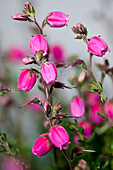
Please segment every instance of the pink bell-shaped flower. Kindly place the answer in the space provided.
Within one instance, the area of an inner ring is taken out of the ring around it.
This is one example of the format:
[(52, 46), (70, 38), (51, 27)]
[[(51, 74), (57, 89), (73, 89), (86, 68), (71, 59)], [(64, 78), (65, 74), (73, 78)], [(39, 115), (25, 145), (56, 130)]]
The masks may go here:
[(32, 89), (33, 85), (34, 86), (36, 82), (36, 74), (33, 72), (31, 71), (33, 70), (26, 69), (22, 70), (22, 72), (20, 74), (18, 82), (18, 87), (17, 85), (18, 89), (23, 90), (26, 92), (27, 92)]
[(87, 92), (85, 93), (86, 103), (91, 106), (100, 102), (100, 97), (98, 93), (93, 93)]
[(33, 154), (39, 157), (44, 155), (50, 151), (52, 149), (53, 145), (49, 139), (46, 133), (42, 134), (38, 137), (33, 146), (32, 150), (32, 154)]
[(47, 62), (43, 64), (41, 68), (41, 72), (42, 76), (48, 86), (50, 83), (54, 83), (56, 81), (57, 75), (57, 70), (55, 65), (51, 62)]
[(46, 38), (44, 37), (40, 34), (38, 35), (39, 34), (36, 35), (32, 37), (31, 36), (30, 45), (31, 50), (35, 56), (38, 51), (43, 51), (43, 55), (44, 57), (47, 53), (48, 49), (48, 44)]
[(104, 114), (102, 112), (102, 108), (101, 104), (97, 103), (99, 104), (96, 104), (92, 106), (91, 105), (90, 112), (91, 115), (90, 116), (91, 121), (96, 125), (97, 125), (103, 122), (103, 118), (98, 115), (97, 112), (101, 113), (99, 114)]
[(57, 125), (53, 127), (52, 127), (49, 132), (49, 137), (53, 144), (58, 148), (60, 148), (60, 150), (65, 149), (67, 149), (69, 145), (71, 142), (69, 142), (69, 136), (67, 132), (62, 126), (58, 125)]
[(99, 37), (95, 36), (91, 38), (90, 39), (88, 42), (88, 48), (89, 52), (90, 52), (95, 55), (103, 58), (104, 60), (106, 56), (110, 51), (107, 45), (104, 41), (104, 40)]
[(72, 115), (73, 116), (78, 117), (82, 117), (84, 115), (85, 111), (85, 107), (83, 99), (79, 98), (80, 97), (75, 97), (70, 103), (70, 111)]
[(113, 120), (113, 100), (109, 100), (105, 102), (107, 103), (104, 104), (104, 108), (105, 112), (108, 117), (108, 118)]
[(47, 15), (46, 20), (47, 24), (52, 27), (62, 27), (68, 24), (69, 21), (67, 17), (69, 16), (62, 12), (54, 11), (56, 12), (51, 12)]

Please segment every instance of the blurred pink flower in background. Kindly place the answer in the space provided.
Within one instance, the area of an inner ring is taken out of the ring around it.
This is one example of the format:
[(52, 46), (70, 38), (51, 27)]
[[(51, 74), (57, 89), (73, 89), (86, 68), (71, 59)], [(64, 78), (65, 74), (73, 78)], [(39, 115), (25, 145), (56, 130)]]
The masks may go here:
[(37, 157), (38, 155), (38, 158), (41, 156), (45, 155), (47, 153), (52, 149), (53, 145), (51, 141), (50, 142), (49, 138), (45, 132), (44, 134), (42, 134), (38, 137), (33, 146), (32, 150), (32, 154), (36, 155)]
[(43, 64), (41, 68), (41, 72), (42, 76), (48, 86), (50, 83), (54, 83), (56, 81), (57, 75), (57, 70), (55, 65), (53, 65), (55, 64), (51, 62), (47, 62)]
[(46, 20), (46, 21), (49, 26), (59, 28), (57, 27), (62, 27), (68, 24), (69, 21), (67, 17), (69, 16), (65, 14), (65, 13), (57, 11), (54, 12), (51, 12), (47, 15)]
[(86, 100), (85, 101), (87, 104), (91, 106), (98, 103), (99, 101), (100, 103), (100, 97), (98, 93), (95, 93), (85, 92), (85, 98)]
[(79, 97), (75, 97), (70, 103), (70, 111), (72, 115), (73, 116), (78, 117), (82, 117), (84, 115), (85, 111), (85, 107), (83, 99)]
[(91, 38), (90, 38), (88, 42), (88, 48), (89, 52), (90, 52), (95, 55), (99, 57), (102, 57), (104, 60), (106, 56), (110, 51), (107, 45), (104, 40), (99, 37), (95, 36)]
[(58, 148), (60, 148), (60, 150), (65, 149), (67, 149), (69, 145), (71, 142), (69, 142), (69, 136), (67, 132), (62, 126), (59, 125), (55, 125), (57, 126), (53, 126), (50, 130), (49, 133), (49, 137), (53, 144)]
[[(84, 121), (78, 123), (79, 127), (81, 127), (81, 129), (84, 125), (85, 129), (83, 132), (84, 137), (87, 139), (89, 139), (92, 133), (92, 127), (91, 123), (87, 122), (82, 122)], [(75, 133), (74, 139), (75, 143), (81, 144), (80, 143), (78, 140), (79, 138), (79, 134), (77, 133)]]
[(97, 125), (103, 122), (103, 118), (99, 116), (96, 112), (100, 112), (98, 113), (103, 114), (102, 112), (102, 108), (101, 104), (97, 103), (99, 104), (96, 104), (90, 107), (90, 118), (91, 122), (92, 122), (96, 125)]
[(109, 100), (105, 102), (104, 106), (105, 112), (108, 117), (108, 118), (113, 120), (113, 100)]
[[(35, 103), (30, 103), (32, 104), (28, 104), (27, 107), (29, 110), (33, 111), (38, 113), (38, 112), (42, 110), (41, 106), (39, 104)], [(37, 95), (31, 95), (33, 96), (28, 96), (27, 101), (31, 101), (32, 100), (36, 97), (40, 100), (43, 105), (45, 101), (45, 96), (44, 95), (40, 95), (36, 96)]]
[(1, 166), (2, 170), (27, 170), (28, 169), (27, 165), (26, 165), (24, 160), (22, 160), (22, 158), (15, 157), (11, 156), (5, 156), (3, 160), (2, 161), (2, 168)]
[(53, 60), (54, 61), (58, 63), (64, 63), (66, 61), (66, 57), (65, 52), (62, 46), (60, 45), (53, 45), (51, 46), (50, 47), (50, 51), (51, 57)]
[(15, 45), (11, 47), (8, 52), (8, 58), (10, 62), (21, 62), (23, 58), (27, 56), (28, 54), (27, 50), (25, 50), (27, 49), (19, 45)]

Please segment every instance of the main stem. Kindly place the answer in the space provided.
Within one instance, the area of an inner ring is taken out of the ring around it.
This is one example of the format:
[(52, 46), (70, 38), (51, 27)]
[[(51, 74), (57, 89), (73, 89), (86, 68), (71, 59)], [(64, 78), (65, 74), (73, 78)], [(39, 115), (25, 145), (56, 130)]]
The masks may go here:
[(93, 73), (92, 68), (92, 59), (93, 55), (94, 54), (90, 53), (90, 57), (89, 66), (89, 73), (91, 74), (92, 78), (96, 80), (96, 79)]
[(73, 170), (73, 165), (72, 161), (68, 155), (67, 154), (65, 150), (62, 150), (63, 155), (64, 155), (68, 162), (70, 167), (70, 170)]

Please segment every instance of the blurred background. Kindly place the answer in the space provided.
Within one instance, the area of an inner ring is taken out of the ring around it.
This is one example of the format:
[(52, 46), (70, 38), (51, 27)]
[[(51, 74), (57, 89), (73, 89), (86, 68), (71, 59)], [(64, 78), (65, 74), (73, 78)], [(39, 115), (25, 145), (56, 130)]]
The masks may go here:
[[(36, 34), (35, 27), (32, 23), (15, 21), (10, 17), (13, 15), (22, 12), (25, 2), (24, 0), (12, 0), (10, 1), (6, 0), (1, 1), (0, 8), (0, 73), (0, 85), (4, 84), (13, 89), (14, 91), (3, 97), (0, 96), (0, 129), (6, 133), (9, 140), (11, 141), (12, 145), (16, 145), (24, 156), (27, 161), (29, 168), (32, 161), (32, 168), (33, 170), (37, 169), (42, 170), (45, 168), (49, 170), (50, 164), (53, 164), (53, 160), (51, 158), (51, 153), (40, 158), (40, 160), (31, 154), (31, 149), (35, 140), (40, 134), (45, 132), (46, 130), (40, 125), (39, 121), (44, 121), (44, 117), (41, 116), (42, 113), (39, 108), (35, 110), (26, 107), (19, 109), (18, 107), (23, 104), (31, 98), (37, 96), (44, 102), (45, 100), (44, 95), (41, 91), (37, 90), (37, 84), (27, 95), (24, 91), (21, 95), (18, 91), (17, 86), (18, 79), (21, 69), (30, 67), (22, 64), (22, 58), (28, 55), (32, 55), (29, 45), (31, 36)], [(76, 25), (78, 22), (83, 24), (84, 26), (88, 28), (88, 37), (96, 36), (100, 36), (104, 39), (108, 46), (111, 51), (107, 56), (111, 67), (113, 66), (113, 45), (113, 0), (78, 0), (61, 0), (54, 1), (52, 0), (30, 0), (36, 11), (36, 17), (40, 25), (49, 12), (56, 11), (61, 11), (69, 15), (69, 23), (67, 27), (57, 29), (46, 26), (44, 30), (44, 34), (46, 35), (50, 46), (57, 45), (61, 46), (65, 54), (66, 59), (73, 56), (77, 56), (82, 59), (87, 63), (89, 59), (87, 50), (86, 45), (83, 41), (79, 40), (75, 40), (75, 35), (72, 30), (72, 27)], [(56, 90), (55, 95), (58, 95), (56, 100), (62, 101), (68, 112), (69, 110), (69, 103), (72, 98), (78, 93), (73, 89), (72, 91), (68, 90), (60, 90), (59, 94)], [(112, 97), (113, 93), (112, 86), (112, 82), (107, 75), (104, 82), (105, 96)], [(64, 72), (59, 72), (58, 79), (68, 85), (69, 85), (68, 79), (72, 73), (76, 73), (74, 69)], [(93, 69), (95, 73), (97, 73), (97, 69), (95, 66), (95, 62), (104, 63), (103, 59), (98, 57), (94, 56), (93, 61)], [(100, 74), (96, 74), (97, 78), (98, 80), (100, 78)], [(44, 160), (49, 160), (49, 164), (47, 161)], [(17, 56), (15, 61), (15, 55)], [(42, 163), (45, 162), (45, 165)]]

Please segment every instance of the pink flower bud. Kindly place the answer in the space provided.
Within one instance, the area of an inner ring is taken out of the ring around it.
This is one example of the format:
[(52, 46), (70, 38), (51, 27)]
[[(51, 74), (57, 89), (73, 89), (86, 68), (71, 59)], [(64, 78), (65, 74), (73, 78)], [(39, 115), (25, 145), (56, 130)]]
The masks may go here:
[(18, 89), (19, 89), (23, 90), (27, 92), (32, 89), (32, 88), (34, 85), (36, 81), (36, 74), (30, 70), (29, 69), (26, 69), (22, 70), (22, 72), (20, 74), (18, 82), (18, 87), (17, 85)]
[(48, 86), (50, 83), (54, 83), (55, 82), (57, 77), (57, 73), (56, 66), (51, 62), (47, 62), (43, 64), (41, 68), (41, 72), (42, 76)]
[(68, 24), (69, 21), (67, 17), (69, 16), (65, 14), (66, 13), (55, 11), (57, 12), (51, 12), (47, 15), (46, 20), (47, 24), (52, 27), (62, 27)]
[(64, 62), (66, 59), (65, 52), (61, 46), (59, 45), (54, 45), (50, 47), (50, 52), (52, 57), (55, 62), (60, 63), (64, 63)]
[(90, 52), (95, 55), (101, 57), (103, 57), (104, 60), (106, 56), (110, 51), (107, 45), (104, 41), (104, 40), (99, 37), (93, 36), (95, 37), (90, 38), (89, 42), (88, 43), (88, 48), (89, 52)]
[(36, 35), (32, 37), (31, 36), (30, 45), (31, 50), (35, 56), (38, 51), (43, 51), (43, 55), (44, 57), (47, 53), (48, 49), (48, 44), (46, 38), (44, 37), (40, 34), (38, 35), (39, 34)]
[(104, 106), (105, 112), (108, 117), (108, 118), (113, 120), (113, 101), (112, 100), (108, 100), (108, 102), (107, 100)]
[(24, 62), (22, 63), (26, 65), (29, 64), (36, 63), (35, 58), (33, 56), (30, 56), (23, 58), (22, 62)]
[(32, 153), (37, 156), (38, 156), (38, 158), (41, 156), (45, 155), (47, 153), (52, 149), (53, 145), (49, 139), (46, 133), (42, 134), (37, 138), (37, 139), (34, 144), (32, 149)]
[(53, 127), (52, 127), (49, 132), (49, 137), (53, 144), (58, 148), (60, 148), (60, 150), (65, 149), (67, 149), (69, 145), (71, 142), (69, 142), (69, 136), (67, 132), (62, 126), (58, 125)]
[(13, 20), (14, 18), (14, 20), (27, 21), (28, 20), (28, 16), (25, 14), (16, 14), (11, 16)]
[(98, 93), (93, 93), (87, 92), (85, 93), (86, 103), (91, 106), (98, 103), (99, 101), (100, 103), (100, 97)]
[(82, 117), (84, 115), (85, 111), (85, 107), (83, 99), (79, 98), (80, 97), (75, 97), (70, 103), (70, 111), (72, 115), (73, 116), (78, 117)]
[(101, 104), (96, 104), (92, 106), (91, 105), (90, 112), (91, 115), (90, 116), (91, 121), (96, 125), (100, 124), (101, 122), (102, 124), (103, 118), (99, 116), (96, 112), (100, 112), (98, 113), (103, 114), (102, 112), (102, 108)]
[(85, 130), (83, 132), (84, 137), (87, 139), (89, 139), (92, 133), (92, 125), (90, 123), (86, 122), (79, 122), (78, 126), (79, 124), (79, 127), (83, 128), (81, 127), (84, 126), (85, 128)]

